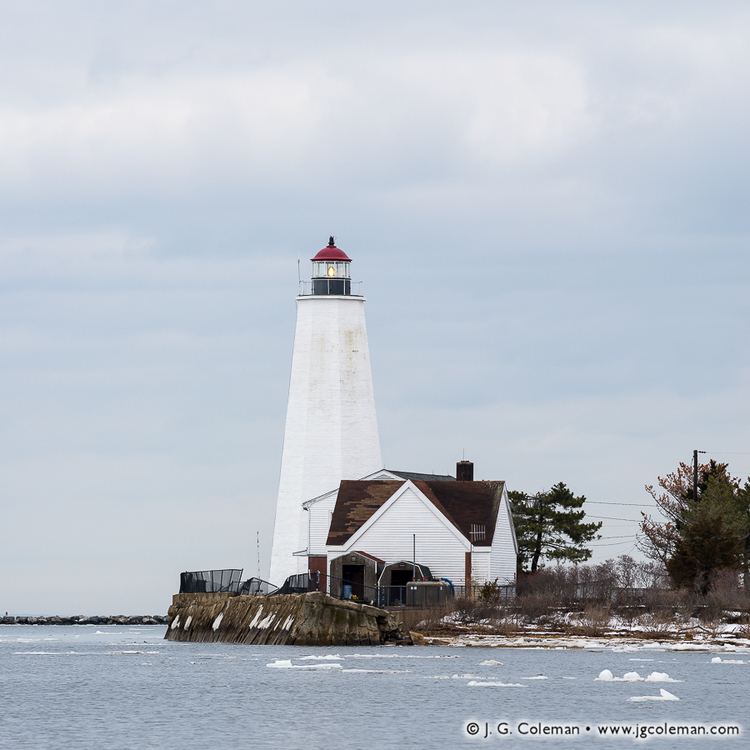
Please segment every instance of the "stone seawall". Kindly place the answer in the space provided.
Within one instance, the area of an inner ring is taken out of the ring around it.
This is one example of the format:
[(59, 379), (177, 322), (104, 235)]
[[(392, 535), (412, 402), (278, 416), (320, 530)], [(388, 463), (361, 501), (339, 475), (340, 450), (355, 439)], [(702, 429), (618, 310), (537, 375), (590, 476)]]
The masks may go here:
[(337, 599), (319, 592), (271, 596), (247, 596), (227, 594), (175, 594), (168, 612), (168, 624), (165, 638), (174, 641), (207, 642), (222, 642), (261, 645), (379, 645), (385, 643), (410, 643), (410, 639), (402, 635), (398, 624), (387, 611), (375, 607)]

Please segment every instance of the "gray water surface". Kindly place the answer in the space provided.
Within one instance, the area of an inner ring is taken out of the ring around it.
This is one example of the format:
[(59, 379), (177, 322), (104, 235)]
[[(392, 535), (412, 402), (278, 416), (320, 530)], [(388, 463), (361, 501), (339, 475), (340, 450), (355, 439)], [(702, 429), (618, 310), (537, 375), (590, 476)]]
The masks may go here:
[[(654, 651), (602, 651), (432, 647), (324, 648), (171, 643), (163, 640), (164, 626), (0, 626), (0, 749), (10, 748), (212, 748), (306, 748), (310, 749), (500, 747), (542, 748), (632, 747), (634, 739), (603, 739), (587, 733), (571, 737), (522, 738), (517, 734), (484, 738), (486, 726), (506, 722), (512, 730), (518, 721), (567, 723), (593, 727), (606, 722), (744, 722), (750, 708), (750, 654), (722, 654), (723, 658), (743, 659), (746, 664), (711, 664), (713, 654)], [(646, 741), (647, 748), (730, 748), (750, 746), (747, 734), (735, 739), (659, 737)], [(594, 680), (604, 668), (621, 677), (625, 672), (666, 672), (679, 683), (605, 683)], [(630, 702), (630, 696), (657, 696), (661, 687), (679, 697), (675, 702)], [(298, 666), (326, 665), (330, 668), (302, 669), (268, 667), (281, 659)], [(468, 737), (468, 722), (477, 721), (479, 736)], [(513, 686), (470, 685), (474, 682), (499, 682)], [(337, 654), (341, 660), (302, 658)], [(500, 660), (503, 665), (481, 665), (484, 660)]]

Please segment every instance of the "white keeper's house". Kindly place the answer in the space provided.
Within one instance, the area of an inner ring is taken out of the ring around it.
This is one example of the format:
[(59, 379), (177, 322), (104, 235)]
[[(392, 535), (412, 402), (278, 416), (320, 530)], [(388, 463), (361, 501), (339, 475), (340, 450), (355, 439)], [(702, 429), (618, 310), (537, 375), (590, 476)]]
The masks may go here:
[(302, 504), (308, 514), (307, 543), (296, 554), (307, 558), (309, 572), (321, 577), (321, 587), (337, 594), (345, 583), (358, 599), (369, 599), (368, 592), (376, 587), (396, 591), (413, 580), (447, 581), (459, 591), (491, 581), (503, 586), (514, 586), (516, 575), (517, 546), (505, 483), (501, 481), (473, 481), (473, 463), (461, 460), (457, 466), (457, 477), (382, 470), (360, 480), (343, 480), (337, 488)]

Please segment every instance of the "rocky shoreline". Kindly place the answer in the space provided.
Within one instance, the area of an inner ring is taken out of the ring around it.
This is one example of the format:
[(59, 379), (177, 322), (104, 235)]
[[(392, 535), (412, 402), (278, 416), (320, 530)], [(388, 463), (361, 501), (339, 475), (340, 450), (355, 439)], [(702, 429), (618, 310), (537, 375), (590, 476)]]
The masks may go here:
[(85, 616), (81, 615), (69, 616), (6, 616), (0, 617), (0, 625), (165, 625), (168, 621), (167, 615), (143, 615)]

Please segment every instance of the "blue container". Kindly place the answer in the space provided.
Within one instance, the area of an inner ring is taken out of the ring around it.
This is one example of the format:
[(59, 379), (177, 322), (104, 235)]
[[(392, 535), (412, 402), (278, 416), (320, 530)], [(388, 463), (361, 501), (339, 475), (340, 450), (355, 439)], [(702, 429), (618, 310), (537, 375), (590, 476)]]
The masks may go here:
[(342, 598), (346, 600), (351, 599), (352, 595), (352, 586), (348, 584), (344, 584), (342, 588)]

